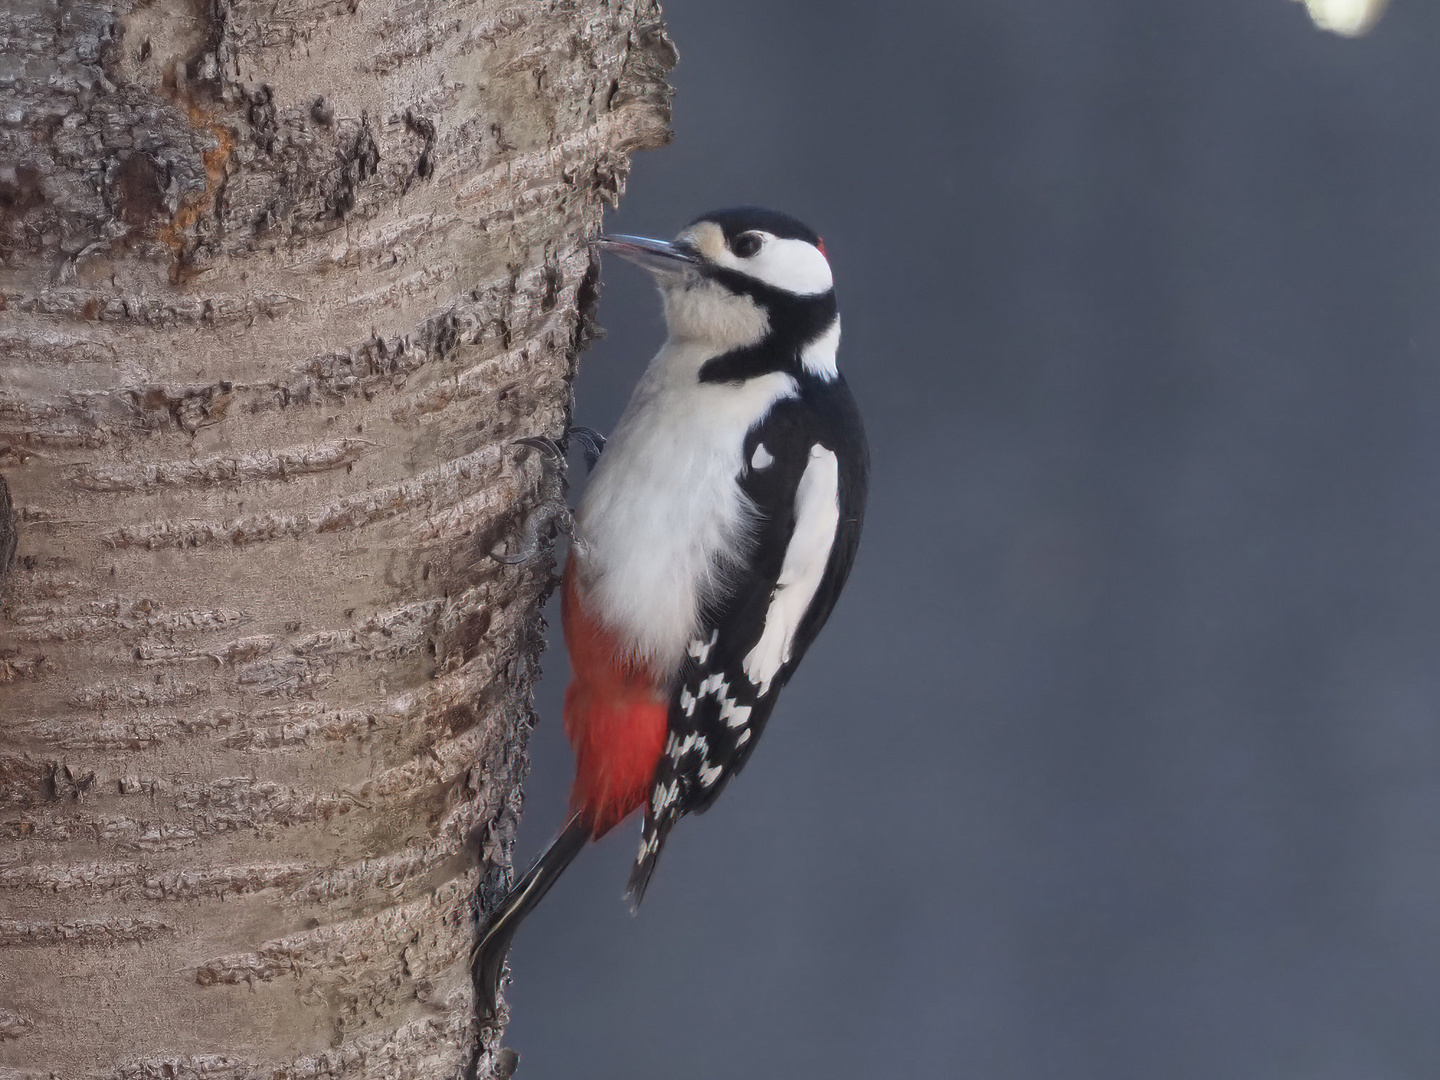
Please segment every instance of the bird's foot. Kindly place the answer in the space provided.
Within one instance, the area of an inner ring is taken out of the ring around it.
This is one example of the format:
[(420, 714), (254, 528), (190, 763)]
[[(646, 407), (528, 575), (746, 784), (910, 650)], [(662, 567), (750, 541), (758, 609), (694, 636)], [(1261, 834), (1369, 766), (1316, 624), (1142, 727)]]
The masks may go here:
[(606, 437), (594, 429), (581, 426), (573, 426), (567, 430), (567, 437), (573, 437), (580, 443), (586, 464), (587, 474), (592, 471), (599, 459), (607, 443)]
[(562, 503), (558, 506), (543, 504), (527, 515), (521, 527), (521, 538), (518, 550), (505, 554), (492, 552), (490, 556), (503, 565), (518, 565), (528, 563), (551, 552), (555, 541), (561, 533), (570, 538), (574, 536), (574, 517), (568, 507)]
[(518, 565), (528, 563), (547, 554), (560, 533), (573, 536), (573, 515), (564, 501), (566, 486), (564, 448), (560, 442), (545, 436), (533, 436), (516, 440), (514, 444), (535, 451), (540, 455), (544, 477), (539, 501), (521, 522), (519, 547), (512, 553), (490, 552), (492, 558), (504, 565)]

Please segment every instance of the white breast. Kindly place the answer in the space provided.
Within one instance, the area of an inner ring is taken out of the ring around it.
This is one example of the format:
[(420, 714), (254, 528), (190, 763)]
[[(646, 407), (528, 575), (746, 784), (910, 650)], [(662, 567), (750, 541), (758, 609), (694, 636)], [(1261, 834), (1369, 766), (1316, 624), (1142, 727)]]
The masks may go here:
[(738, 486), (745, 435), (777, 400), (796, 394), (796, 383), (789, 375), (771, 374), (734, 385), (697, 382), (698, 367), (710, 356), (687, 342), (667, 342), (642, 380), (594, 471), (577, 513), (577, 543), (571, 558), (578, 558), (587, 607), (619, 634), (635, 656), (665, 678), (675, 673), (697, 628), (701, 605), (721, 588), (725, 566), (732, 565), (754, 519), (754, 508)]

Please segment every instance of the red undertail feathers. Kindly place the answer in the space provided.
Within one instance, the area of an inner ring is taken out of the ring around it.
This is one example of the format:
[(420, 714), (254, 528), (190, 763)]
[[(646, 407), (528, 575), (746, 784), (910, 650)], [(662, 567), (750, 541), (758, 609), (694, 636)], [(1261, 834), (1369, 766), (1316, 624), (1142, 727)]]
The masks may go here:
[(564, 702), (564, 729), (576, 756), (576, 773), (570, 800), (572, 810), (584, 813), (593, 837), (598, 839), (644, 803), (667, 735), (668, 705), (653, 676), (641, 666), (625, 660), (614, 633), (585, 609), (581, 597), (573, 562), (565, 574), (561, 616), (573, 675)]

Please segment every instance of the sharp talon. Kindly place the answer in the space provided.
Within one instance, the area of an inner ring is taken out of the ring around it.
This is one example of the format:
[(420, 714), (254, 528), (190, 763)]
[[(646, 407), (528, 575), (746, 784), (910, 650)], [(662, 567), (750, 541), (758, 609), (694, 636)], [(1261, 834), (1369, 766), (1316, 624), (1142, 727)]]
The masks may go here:
[(526, 563), (549, 553), (549, 545), (545, 541), (552, 540), (561, 532), (568, 536), (573, 536), (574, 520), (570, 510), (562, 505), (557, 509), (548, 512), (542, 508), (530, 514), (521, 525), (520, 549), (513, 554), (490, 553), (491, 558), (504, 565), (518, 565)]
[(557, 442), (547, 437), (540, 436), (522, 438), (515, 441), (515, 445), (520, 445), (536, 449), (547, 457), (556, 460), (563, 459), (563, 452)]
[(587, 473), (592, 471), (605, 447), (607, 441), (606, 437), (593, 429), (581, 426), (576, 426), (568, 429), (567, 436), (572, 436), (581, 444), (587, 469)]
[(582, 444), (592, 447), (597, 454), (603, 450), (607, 442), (607, 438), (596, 430), (585, 426), (572, 426), (567, 431), (567, 435), (573, 436), (580, 440)]
[(491, 553), (491, 557), (496, 561), (504, 565), (520, 565), (530, 561), (542, 554), (542, 550), (538, 542), (532, 541), (522, 546), (521, 550), (513, 554), (501, 554)]

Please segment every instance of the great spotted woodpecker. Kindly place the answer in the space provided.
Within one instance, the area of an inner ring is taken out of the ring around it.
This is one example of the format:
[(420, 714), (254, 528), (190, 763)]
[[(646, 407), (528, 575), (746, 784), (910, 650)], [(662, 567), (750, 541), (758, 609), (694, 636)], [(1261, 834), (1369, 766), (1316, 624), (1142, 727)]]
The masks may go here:
[(626, 236), (600, 237), (597, 247), (639, 264), (655, 276), (663, 298), (669, 338), (650, 364), (596, 466), (578, 510), (563, 586), (563, 622), (573, 675), (564, 703), (564, 728), (576, 756), (570, 820), (488, 921), (476, 952), (474, 974), (483, 1015), (493, 1016), (504, 958), (516, 928), (587, 842), (599, 838), (639, 807), (645, 807), (642, 835), (627, 894), (638, 907), (670, 829), (684, 814), (706, 810), (751, 754), (781, 691), (830, 613), (849, 573), (859, 538), (866, 494), (868, 453), (860, 416), (835, 360), (841, 332), (830, 266), (820, 236), (790, 216), (751, 207), (706, 214), (669, 242)]

